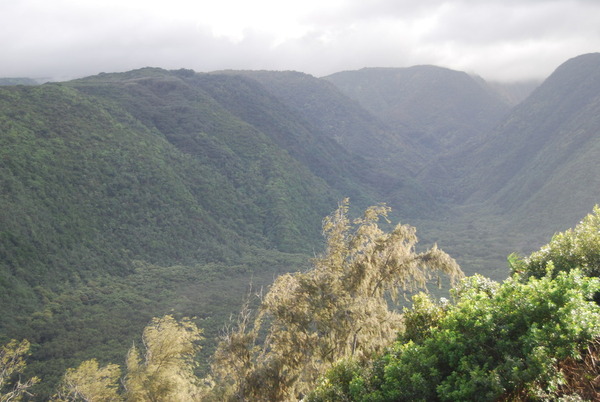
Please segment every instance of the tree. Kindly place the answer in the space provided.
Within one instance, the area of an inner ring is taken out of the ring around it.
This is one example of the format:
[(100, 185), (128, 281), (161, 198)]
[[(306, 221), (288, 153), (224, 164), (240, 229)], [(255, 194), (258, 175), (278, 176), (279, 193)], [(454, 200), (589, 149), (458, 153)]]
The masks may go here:
[(524, 277), (534, 276), (539, 278), (545, 275), (551, 266), (553, 276), (562, 271), (569, 271), (576, 268), (581, 269), (584, 274), (588, 276), (600, 277), (600, 206), (596, 205), (592, 213), (587, 215), (575, 228), (554, 235), (549, 243), (522, 260), (515, 255), (508, 257), (513, 272), (522, 273)]
[(202, 339), (201, 332), (193, 322), (186, 318), (177, 322), (172, 316), (168, 315), (161, 318), (154, 318), (144, 331), (143, 340), (146, 352), (142, 361), (139, 351), (135, 346), (130, 349), (127, 358), (127, 374), (125, 378), (126, 397), (128, 401), (187, 401), (199, 399), (201, 389), (198, 379), (193, 372), (196, 365), (194, 358), (200, 348), (197, 342)]
[(193, 322), (185, 317), (178, 322), (170, 314), (159, 318), (154, 318), (144, 330), (143, 335), (144, 353), (143, 358), (136, 346), (132, 347), (127, 355), (126, 366), (127, 372), (123, 380), (125, 391), (121, 396), (117, 391), (117, 381), (120, 375), (119, 366), (112, 364), (100, 368), (95, 359), (85, 361), (76, 369), (68, 369), (62, 381), (55, 400), (66, 401), (136, 401), (177, 401), (186, 402), (202, 399), (204, 387), (194, 373), (196, 365), (194, 358), (200, 349), (198, 341), (202, 339), (201, 332)]
[(110, 402), (123, 401), (123, 397), (118, 392), (118, 381), (121, 374), (119, 366), (115, 364), (109, 364), (100, 368), (96, 358), (82, 362), (76, 369), (71, 368), (67, 370), (60, 384), (58, 394), (52, 399), (55, 401), (75, 401), (98, 402)]
[(21, 399), (24, 394), (29, 394), (28, 389), (39, 381), (38, 377), (34, 377), (22, 383), (20, 378), (15, 380), (14, 377), (23, 371), (26, 365), (24, 358), (29, 352), (30, 346), (29, 341), (25, 340), (19, 342), (16, 340), (11, 340), (8, 344), (0, 346), (0, 402), (17, 401)]
[[(229, 398), (241, 400), (291, 400), (308, 392), (323, 371), (341, 358), (367, 359), (380, 352), (393, 341), (402, 324), (401, 315), (387, 304), (389, 299), (397, 300), (400, 290), (424, 287), (435, 271), (447, 274), (452, 280), (463, 275), (456, 262), (436, 246), (421, 253), (415, 251), (417, 240), (415, 228), (407, 225), (398, 225), (388, 234), (378, 226), (379, 218), (386, 218), (390, 209), (383, 205), (368, 208), (362, 217), (351, 223), (347, 216), (349, 203), (346, 199), (334, 214), (324, 219), (323, 230), (326, 240), (326, 250), (323, 255), (313, 261), (313, 268), (307, 272), (282, 275), (274, 283), (263, 299), (253, 328), (249, 329), (247, 314), (235, 330), (229, 332), (219, 346), (214, 363), (216, 377), (224, 384), (229, 384)], [(266, 336), (261, 346), (257, 346), (258, 336), (264, 332)]]

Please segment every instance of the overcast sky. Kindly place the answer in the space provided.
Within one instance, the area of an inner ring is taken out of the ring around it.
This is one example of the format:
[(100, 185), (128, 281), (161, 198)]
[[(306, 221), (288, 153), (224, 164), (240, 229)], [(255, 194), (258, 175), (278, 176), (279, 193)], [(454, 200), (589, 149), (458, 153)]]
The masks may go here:
[(29, 77), (51, 79), (65, 79), (150, 66), (172, 69), (189, 68), (199, 71), (230, 69), (296, 70), (318, 76), (365, 67), (404, 67), (421, 64), (431, 64), (474, 73), (491, 80), (543, 79), (564, 61), (580, 54), (600, 51), (600, 0), (236, 0), (0, 0), (0, 77)]

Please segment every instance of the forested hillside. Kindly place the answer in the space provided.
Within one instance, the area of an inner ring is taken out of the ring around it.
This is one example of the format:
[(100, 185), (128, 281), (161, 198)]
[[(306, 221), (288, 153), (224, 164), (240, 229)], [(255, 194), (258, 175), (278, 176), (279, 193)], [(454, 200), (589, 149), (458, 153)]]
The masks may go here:
[[(86, 249), (118, 272), (117, 262), (133, 258), (161, 264), (178, 262), (223, 261), (240, 252), (244, 244), (293, 251), (309, 250), (315, 246), (321, 217), (340, 196), (257, 129), (229, 114), (208, 98), (199, 100), (197, 92), (174, 91), (170, 100), (167, 88), (176, 88), (180, 81), (160, 72), (155, 76), (120, 85), (75, 83), (3, 90), (2, 121), (3, 213), (5, 244), (3, 264), (17, 270), (28, 267), (18, 278), (35, 283), (44, 277), (36, 267), (53, 262), (58, 275), (84, 271), (91, 265)], [(85, 95), (95, 90), (115, 93), (111, 97)], [(178, 97), (190, 96), (188, 104), (177, 104)], [(65, 263), (60, 271), (54, 258)], [(78, 261), (84, 252), (87, 264)]]
[[(416, 176), (430, 161), (424, 157), (424, 149), (418, 145), (418, 138), (421, 134), (416, 134), (407, 126), (389, 125), (376, 117), (327, 81), (305, 74), (294, 72), (249, 71), (229, 71), (224, 73), (247, 77), (258, 82), (269, 92), (297, 114), (320, 138), (333, 140), (352, 153), (354, 181), (360, 180), (360, 186), (369, 188), (382, 199), (394, 206), (395, 211), (401, 216), (433, 217), (440, 205), (432, 196), (431, 191), (416, 180)], [(364, 159), (370, 168), (366, 170), (364, 164), (358, 165)]]
[[(26, 373), (44, 379), (35, 389), (41, 400), (49, 396), (66, 369), (94, 356), (102, 364), (124, 362), (127, 350), (153, 316), (194, 317), (193, 323), (204, 329), (205, 342), (199, 372), (206, 373), (221, 329), (230, 315), (238, 310), (252, 281), (254, 290), (272, 283), (279, 274), (305, 270), (324, 249), (321, 221), (350, 196), (349, 217), (381, 201), (393, 209), (378, 206), (392, 222), (418, 226), (422, 243), (417, 247), (409, 236), (407, 253), (442, 248), (469, 274), (477, 272), (500, 281), (510, 274), (505, 260), (511, 252), (530, 253), (558, 231), (575, 225), (600, 199), (598, 162), (600, 121), (599, 54), (587, 54), (565, 62), (524, 101), (514, 105), (521, 89), (504, 89), (463, 73), (427, 65), (401, 69), (369, 69), (335, 74), (321, 79), (297, 72), (227, 71), (208, 73), (150, 68), (41, 85), (22, 79), (0, 89), (0, 346), (12, 339), (29, 339), (32, 352)], [(364, 242), (363, 246), (393, 242), (382, 235)], [(253, 370), (268, 370), (257, 359)], [(394, 239), (409, 235), (412, 229), (404, 229)], [(382, 231), (393, 228), (382, 218)]]
[[(254, 271), (266, 278), (304, 263), (292, 256), (276, 255), (276, 251), (309, 253), (319, 247), (320, 220), (343, 196), (255, 127), (235, 117), (205, 93), (187, 84), (175, 74), (160, 70), (145, 70), (122, 75), (109, 75), (76, 82), (29, 87), (7, 87), (1, 90), (1, 164), (2, 196), (1, 325), (3, 337), (25, 337), (45, 348), (34, 354), (35, 359), (54, 361), (59, 367), (75, 355), (105, 344), (107, 335), (123, 324), (117, 333), (134, 334), (163, 306), (164, 290), (176, 293), (167, 305), (189, 307), (189, 292), (213, 292), (214, 276), (231, 275), (230, 280), (243, 276), (226, 294), (230, 297), (219, 308), (238, 305)], [(155, 275), (164, 283), (148, 283), (148, 276)], [(208, 306), (204, 316), (213, 318), (215, 308)], [(73, 342), (72, 337), (80, 338), (88, 332), (87, 342)], [(121, 345), (129, 343), (125, 335), (114, 340)], [(223, 311), (221, 321), (231, 312)], [(190, 283), (176, 285), (185, 279)], [(269, 279), (256, 279), (262, 284)]]
[(28, 78), (22, 77), (24, 78), (0, 78), (0, 86), (4, 86), (23, 85), (34, 85), (38, 84), (35, 80)]
[(444, 154), (483, 140), (487, 131), (494, 127), (509, 109), (508, 104), (494, 91), (466, 73), (433, 66), (417, 66), (406, 68), (368, 68), (356, 71), (341, 72), (323, 78), (334, 84), (372, 113), (391, 126), (408, 126), (421, 135), (417, 139), (423, 148), (433, 154)]
[(492, 133), (489, 140), (469, 159), (472, 163), (465, 165), (473, 174), (465, 185), (471, 202), (488, 201), (493, 208), (520, 221), (519, 229), (540, 222), (552, 221), (565, 226), (572, 225), (584, 211), (590, 210), (597, 201), (600, 194), (600, 166), (597, 161), (600, 148), (599, 128), (600, 124), (600, 53), (579, 56), (564, 63), (527, 99), (515, 108), (511, 113)]

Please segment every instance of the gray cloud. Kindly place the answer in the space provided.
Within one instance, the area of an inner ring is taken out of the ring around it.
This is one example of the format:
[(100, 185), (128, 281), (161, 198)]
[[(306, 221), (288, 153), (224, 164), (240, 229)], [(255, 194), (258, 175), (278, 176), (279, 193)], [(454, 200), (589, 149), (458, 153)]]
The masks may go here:
[(571, 57), (600, 49), (600, 2), (589, 0), (371, 0), (343, 0), (329, 3), (313, 0), (301, 3), (266, 0), (222, 0), (218, 3), (205, 1), (171, 0), (166, 8), (160, 0), (133, 1), (101, 0), (74, 1), (66, 0), (45, 1), (41, 0), (0, 1), (0, 76), (25, 76), (64, 79), (111, 71), (122, 71), (147, 66), (170, 68), (192, 68), (198, 71), (209, 71), (228, 68), (243, 69), (299, 70), (319, 76), (339, 71), (371, 66), (407, 66), (417, 64), (435, 64), (479, 74), (485, 78), (507, 80), (545, 77), (561, 63)]

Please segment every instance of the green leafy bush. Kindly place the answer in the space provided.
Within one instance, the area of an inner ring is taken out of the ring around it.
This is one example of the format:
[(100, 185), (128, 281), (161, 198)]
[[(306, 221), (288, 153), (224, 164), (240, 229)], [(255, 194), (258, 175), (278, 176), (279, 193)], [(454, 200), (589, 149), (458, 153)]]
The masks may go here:
[[(560, 272), (554, 277), (530, 278), (524, 282), (518, 274), (498, 286), (477, 276), (465, 279), (454, 291), (455, 304), (443, 306), (433, 304), (420, 295), (411, 311), (407, 312), (406, 330), (388, 352), (369, 367), (355, 369), (343, 376), (335, 374), (344, 367), (337, 367), (328, 373), (329, 381), (323, 382), (311, 396), (312, 400), (332, 400), (331, 393), (336, 394), (338, 399), (379, 401), (398, 400), (493, 400), (519, 391), (532, 399), (550, 397), (564, 380), (555, 363), (566, 358), (578, 359), (581, 348), (600, 335), (600, 307), (589, 300), (600, 287), (600, 281), (596, 278), (585, 277), (576, 269), (570, 272)], [(349, 378), (344, 386), (344, 378)]]
[(554, 235), (549, 244), (543, 247), (538, 251), (533, 253), (527, 258), (521, 259), (513, 255), (509, 258), (513, 272), (517, 273), (521, 272), (526, 276), (534, 276), (539, 277), (544, 276), (549, 269), (552, 274), (561, 271), (568, 271), (579, 267), (586, 276), (600, 277), (600, 206), (596, 205), (592, 213), (588, 215), (574, 228)]

